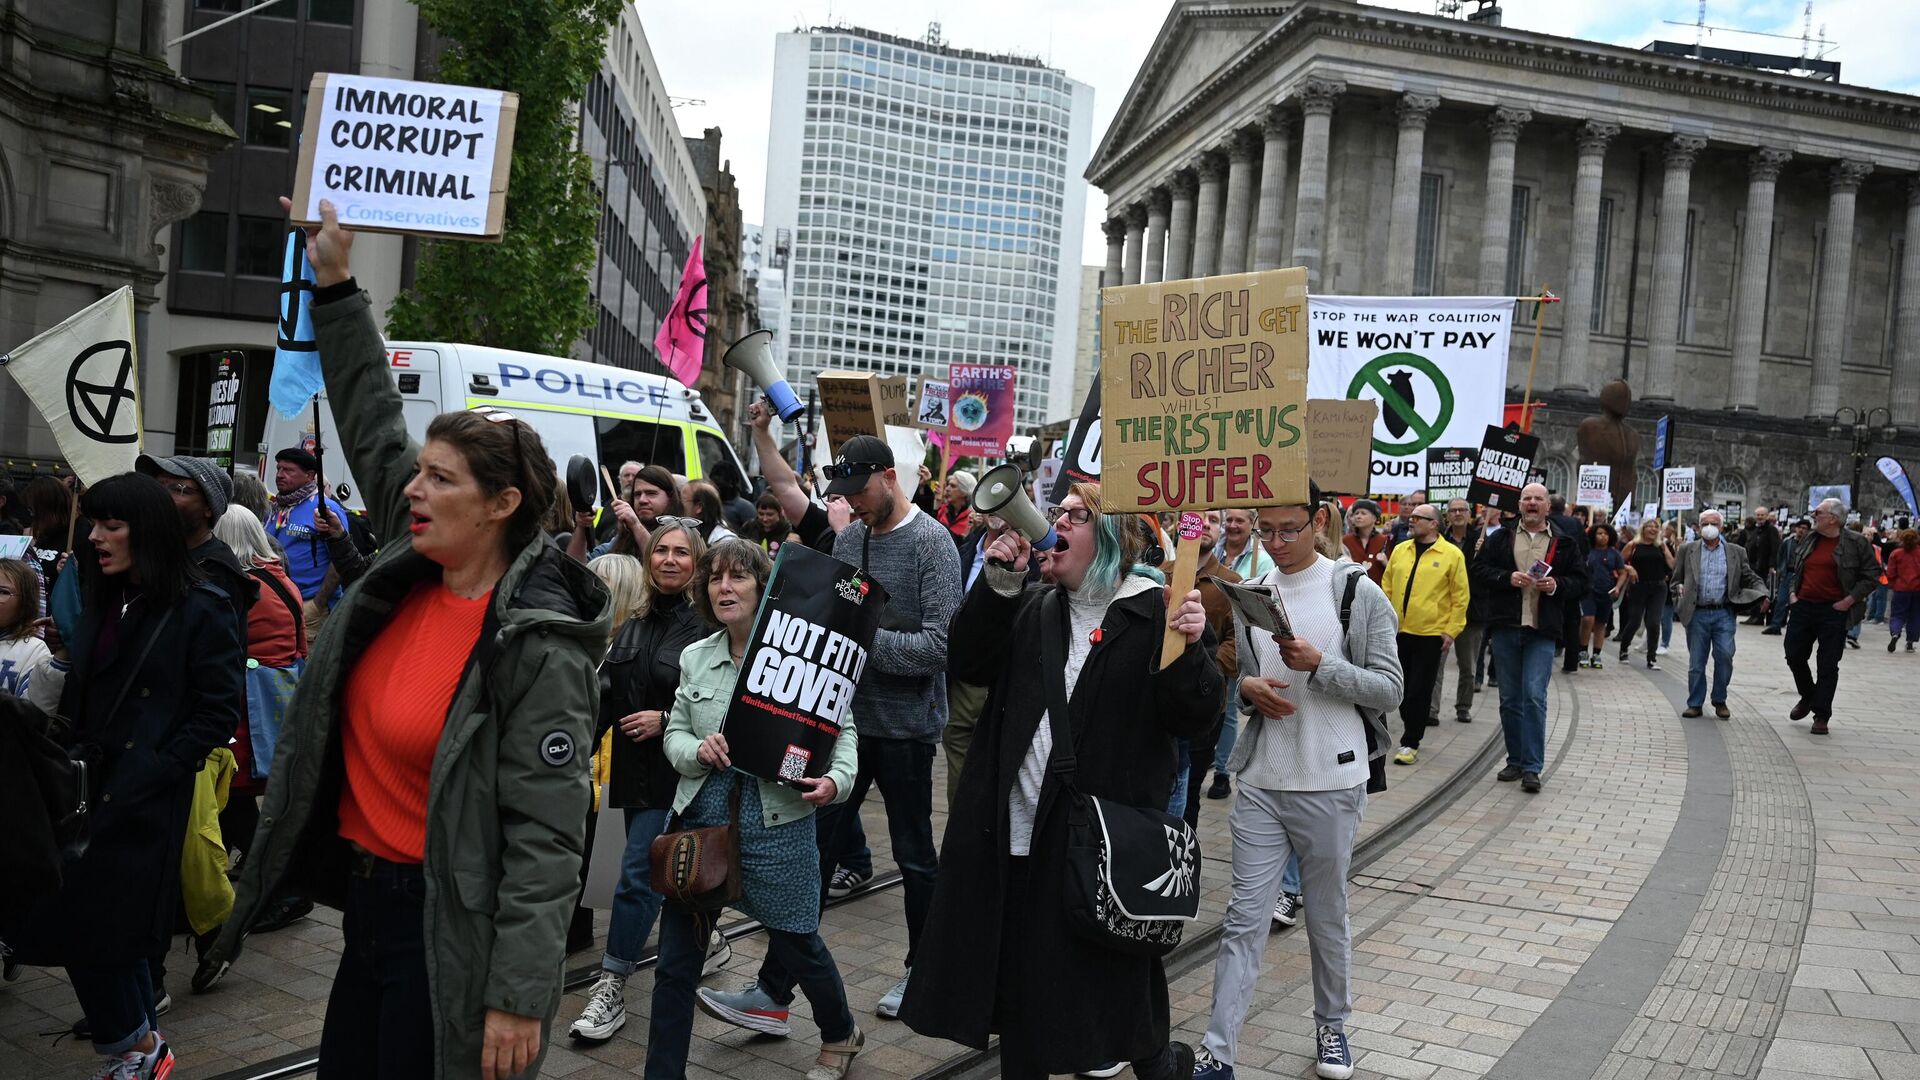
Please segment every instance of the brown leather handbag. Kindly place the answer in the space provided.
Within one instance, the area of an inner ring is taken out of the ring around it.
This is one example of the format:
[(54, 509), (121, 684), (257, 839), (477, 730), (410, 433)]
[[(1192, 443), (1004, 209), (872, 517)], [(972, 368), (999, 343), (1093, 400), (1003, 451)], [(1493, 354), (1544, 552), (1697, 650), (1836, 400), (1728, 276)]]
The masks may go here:
[(654, 839), (649, 847), (650, 885), (668, 902), (696, 912), (715, 912), (737, 901), (742, 893), (739, 844), (739, 822), (742, 776), (735, 773), (729, 798), (729, 819), (728, 824), (665, 832)]

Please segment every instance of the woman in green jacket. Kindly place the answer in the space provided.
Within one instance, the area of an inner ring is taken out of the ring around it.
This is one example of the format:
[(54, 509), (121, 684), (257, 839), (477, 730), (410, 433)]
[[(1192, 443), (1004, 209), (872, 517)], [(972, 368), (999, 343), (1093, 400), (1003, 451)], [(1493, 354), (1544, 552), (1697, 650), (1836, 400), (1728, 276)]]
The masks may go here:
[(264, 899), (286, 886), (343, 910), (344, 947), (320, 1040), (321, 1080), (503, 1079), (538, 1073), (545, 1033), (561, 1000), (565, 934), (577, 888), (590, 791), (589, 752), (610, 622), (608, 592), (592, 573), (548, 542), (537, 526), (558, 484), (556, 469), (534, 430), (498, 409), (445, 413), (429, 423), (424, 445), (412, 442), (368, 301), (349, 273), (350, 235), (324, 201), (321, 228), (308, 231), (307, 254), (316, 274), (312, 314), (332, 412), (383, 547), (316, 639), (277, 747), (258, 831), (242, 869), (234, 912), (209, 960), (229, 964)]
[[(841, 1080), (865, 1041), (852, 1017), (838, 970), (819, 933), (819, 858), (812, 815), (816, 808), (845, 800), (857, 772), (857, 736), (851, 715), (844, 719), (826, 776), (796, 781), (803, 792), (732, 769), (726, 737), (720, 733), (772, 565), (757, 545), (736, 538), (718, 542), (703, 555), (688, 590), (701, 615), (719, 631), (688, 646), (681, 656), (681, 676), (664, 735), (664, 754), (681, 777), (672, 807), (681, 828), (726, 824), (733, 792), (739, 791), (739, 851), (743, 890), (737, 906), (767, 927), (769, 952), (794, 974), (810, 1002), (824, 1042), (808, 1080)], [(708, 931), (694, 912), (669, 902), (662, 911), (645, 1080), (681, 1080), (685, 1076), (696, 995)], [(777, 1037), (789, 1034), (788, 1003), (775, 999), (756, 983), (735, 994), (698, 990), (699, 1009), (734, 1025)]]

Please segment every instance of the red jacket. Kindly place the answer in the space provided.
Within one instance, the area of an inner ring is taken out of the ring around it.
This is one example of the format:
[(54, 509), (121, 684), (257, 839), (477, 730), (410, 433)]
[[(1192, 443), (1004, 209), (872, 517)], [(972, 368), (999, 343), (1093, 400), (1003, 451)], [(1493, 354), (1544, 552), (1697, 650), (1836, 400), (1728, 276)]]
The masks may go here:
[(1904, 592), (1920, 592), (1920, 548), (1908, 548), (1902, 547), (1894, 550), (1886, 562), (1886, 580), (1893, 590)]
[(1379, 585), (1385, 570), (1385, 565), (1374, 558), (1386, 548), (1389, 538), (1384, 531), (1374, 530), (1363, 545), (1355, 533), (1347, 532), (1342, 539), (1350, 559), (1367, 569), (1370, 580)]

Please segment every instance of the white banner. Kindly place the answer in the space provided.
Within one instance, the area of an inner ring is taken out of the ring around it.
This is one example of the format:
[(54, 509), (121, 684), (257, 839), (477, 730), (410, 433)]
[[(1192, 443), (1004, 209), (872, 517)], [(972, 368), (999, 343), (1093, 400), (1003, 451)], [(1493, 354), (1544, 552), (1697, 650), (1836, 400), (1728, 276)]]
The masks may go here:
[(1487, 426), (1502, 426), (1509, 342), (1515, 304), (1511, 299), (1479, 297), (1361, 297), (1310, 296), (1308, 397), (1370, 399), (1381, 402), (1370, 469), (1372, 494), (1404, 494), (1422, 488), (1428, 447), (1480, 446)]
[(1696, 490), (1695, 469), (1691, 467), (1666, 468), (1663, 472), (1661, 508), (1663, 513), (1696, 509)]
[(1578, 487), (1576, 505), (1610, 509), (1612, 502), (1610, 488), (1611, 472), (1610, 467), (1603, 465), (1583, 465), (1579, 467)]
[(73, 472), (88, 485), (131, 470), (141, 450), (142, 427), (138, 393), (138, 369), (134, 335), (134, 308), (131, 288), (124, 286), (0, 358), (2, 364), (42, 414)]

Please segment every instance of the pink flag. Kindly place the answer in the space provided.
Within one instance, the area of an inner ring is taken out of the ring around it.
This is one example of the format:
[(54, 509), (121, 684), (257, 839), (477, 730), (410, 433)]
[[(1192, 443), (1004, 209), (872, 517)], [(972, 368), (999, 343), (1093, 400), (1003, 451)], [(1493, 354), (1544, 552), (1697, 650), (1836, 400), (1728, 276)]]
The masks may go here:
[(654, 344), (662, 364), (675, 379), (688, 386), (693, 385), (702, 370), (707, 320), (707, 282), (702, 254), (702, 237), (696, 236), (687, 260), (677, 295), (658, 331)]

